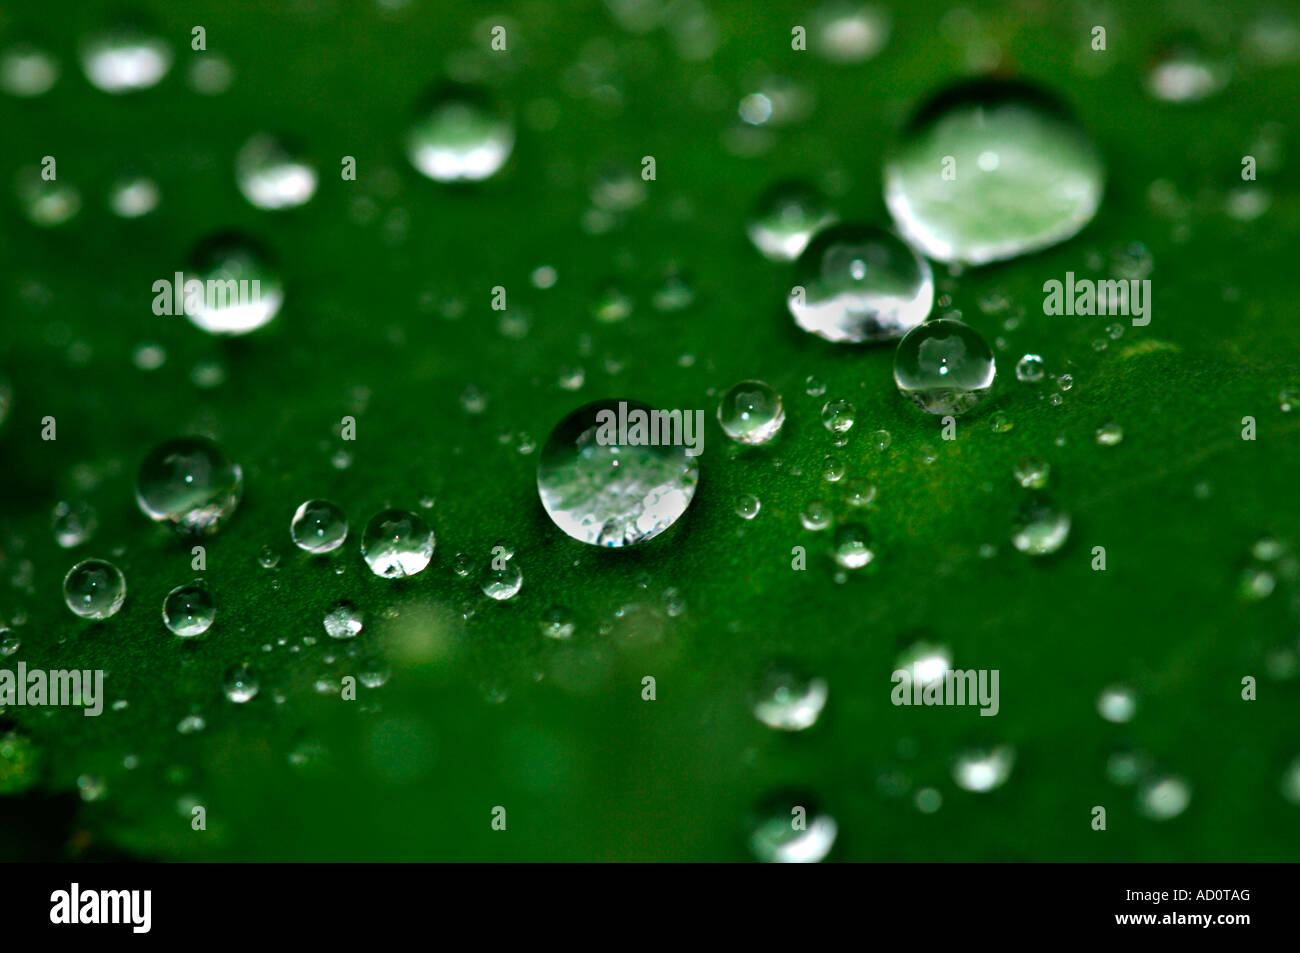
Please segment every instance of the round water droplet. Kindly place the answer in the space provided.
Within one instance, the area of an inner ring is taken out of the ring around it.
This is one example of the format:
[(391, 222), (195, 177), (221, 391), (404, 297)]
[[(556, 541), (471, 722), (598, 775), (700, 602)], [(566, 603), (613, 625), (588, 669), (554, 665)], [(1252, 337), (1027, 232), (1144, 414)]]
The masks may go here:
[(242, 194), (255, 207), (266, 210), (278, 210), (301, 206), (312, 198), (317, 188), (317, 173), (314, 167), (271, 135), (259, 133), (250, 138), (236, 156), (236, 180)]
[(480, 587), (484, 594), (497, 601), (505, 601), (515, 596), (522, 586), (523, 580), (522, 572), (515, 562), (507, 560), (497, 568), (491, 562), (484, 567), (480, 575)]
[(136, 483), (136, 499), (141, 510), (153, 521), (169, 523), (178, 533), (189, 535), (213, 534), (235, 511), (242, 493), (242, 471), (214, 442), (201, 437), (183, 437), (164, 442), (152, 450), (141, 464)]
[(885, 202), (903, 234), (932, 259), (976, 265), (1012, 258), (1062, 242), (1076, 234), (1093, 218), (1103, 194), (1105, 175), (1103, 161), (1093, 142), (1054, 98), (1025, 83), (975, 79), (957, 84), (928, 101), (909, 123), (884, 169)]
[(44, 178), (40, 167), (25, 167), (17, 173), (15, 184), (19, 204), (29, 221), (40, 227), (53, 227), (64, 224), (76, 216), (81, 207), (81, 198), (79, 190), (62, 178), (48, 180)]
[(161, 194), (158, 186), (152, 179), (142, 176), (133, 176), (119, 179), (112, 184), (109, 196), (109, 206), (113, 213), (124, 219), (133, 219), (142, 217), (153, 211), (160, 202)]
[(889, 36), (890, 22), (888, 14), (876, 6), (845, 0), (825, 0), (813, 15), (810, 40), (813, 51), (829, 61), (840, 64), (851, 64), (864, 62), (875, 56), (884, 46)]
[(1070, 515), (1044, 499), (1034, 499), (1025, 504), (1020, 510), (1014, 522), (1011, 539), (1016, 549), (1029, 555), (1038, 556), (1054, 553), (1062, 547), (1068, 538), (1071, 522)]
[(1220, 91), (1227, 85), (1230, 73), (1226, 61), (1217, 61), (1198, 38), (1187, 36), (1168, 41), (1157, 53), (1147, 74), (1147, 89), (1153, 97), (1166, 102), (1181, 103), (1199, 102)]
[(1113, 446), (1122, 442), (1124, 435), (1122, 426), (1116, 422), (1110, 421), (1098, 428), (1095, 435), (1096, 442), (1100, 445), (1105, 446)]
[(52, 527), (56, 541), (61, 548), (72, 548), (88, 541), (93, 535), (98, 527), (98, 516), (96, 510), (85, 502), (60, 502), (54, 509), (52, 517)]
[(1021, 459), (1017, 464), (1014, 472), (1016, 480), (1022, 487), (1035, 490), (1044, 488), (1047, 484), (1050, 474), (1050, 464), (1037, 457), (1028, 456)]
[(1015, 759), (1015, 750), (1010, 746), (1001, 745), (988, 749), (970, 749), (959, 754), (953, 762), (953, 777), (958, 786), (968, 791), (981, 793), (993, 790), (1005, 783), (1011, 773)]
[(213, 624), (216, 614), (214, 601), (205, 587), (198, 585), (182, 585), (171, 590), (165, 598), (162, 607), (162, 618), (165, 625), (172, 633), (183, 638), (192, 638), (204, 634)]
[(17, 44), (0, 53), (0, 89), (13, 96), (27, 98), (39, 96), (49, 91), (57, 81), (60, 71), (58, 63), (50, 54), (36, 47), (25, 44)]
[(576, 622), (572, 611), (562, 606), (551, 606), (543, 615), (540, 621), (540, 630), (542, 635), (548, 638), (559, 640), (565, 640), (571, 638), (576, 628)]
[[(635, 401), (606, 400), (587, 404), (565, 417), (555, 428), (542, 451), (537, 477), (540, 499), (552, 521), (569, 536), (582, 542), (609, 547), (628, 546), (654, 538), (674, 524), (690, 505), (698, 480), (698, 461), (683, 444), (661, 442), (674, 437), (668, 424), (653, 428), (649, 422), (661, 420), (649, 406)], [(636, 428), (637, 421), (647, 421), (646, 427)]]
[(323, 623), (325, 630), (330, 637), (336, 639), (350, 639), (359, 634), (363, 628), (363, 619), (361, 613), (353, 603), (345, 600), (341, 600), (332, 605), (327, 611), (323, 618)]
[(1162, 776), (1149, 779), (1139, 786), (1137, 797), (1138, 808), (1143, 815), (1152, 820), (1169, 820), (1183, 813), (1190, 802), (1191, 796), (1190, 786), (1183, 779), (1173, 776)]
[(830, 510), (822, 501), (810, 501), (801, 509), (800, 520), (805, 529), (813, 531), (819, 531), (829, 527), (833, 517)]
[(73, 566), (64, 579), (63, 588), (65, 602), (73, 613), (85, 619), (102, 620), (111, 617), (121, 608), (126, 596), (126, 582), (120, 570), (110, 562), (97, 559), (88, 559)]
[(926, 319), (933, 305), (934, 287), (930, 265), (895, 234), (871, 225), (845, 224), (832, 226), (817, 233), (797, 259), (795, 270), (796, 289), (787, 299), (788, 308), (800, 328), (836, 343), (863, 343), (899, 338)]
[(994, 356), (986, 341), (972, 327), (953, 319), (939, 319), (925, 323), (908, 333), (900, 343), (895, 355), (894, 378), (899, 391), (927, 413), (946, 415), (963, 414), (981, 402), (991, 389), (996, 371)]
[(92, 37), (82, 47), (81, 60), (84, 73), (92, 85), (105, 92), (117, 95), (143, 90), (154, 86), (166, 75), (172, 63), (172, 51), (161, 39), (130, 26), (121, 26)]
[(247, 665), (241, 664), (233, 667), (228, 670), (223, 680), (222, 689), (227, 699), (237, 704), (243, 704), (252, 700), (259, 692), (259, 683), (251, 669)]
[(194, 251), (192, 271), (185, 274), (182, 307), (189, 321), (201, 329), (213, 335), (243, 335), (263, 327), (277, 315), (283, 303), (284, 293), (281, 277), (269, 266), (266, 255), (252, 243), (235, 235), (219, 235), (202, 242)]
[(348, 533), (348, 524), (345, 514), (336, 504), (325, 500), (309, 500), (300, 505), (292, 517), (290, 529), (292, 541), (301, 549), (312, 554), (322, 554), (334, 551), (342, 545)]
[(757, 516), (761, 509), (761, 501), (755, 496), (751, 494), (743, 494), (737, 498), (734, 509), (736, 514), (743, 519), (752, 520)]
[(838, 833), (838, 826), (833, 817), (822, 811), (812, 796), (796, 793), (766, 798), (749, 820), (749, 847), (758, 860), (769, 863), (816, 863), (825, 858), (833, 847)]
[(1037, 383), (1043, 379), (1045, 372), (1043, 359), (1038, 354), (1024, 354), (1016, 364), (1016, 376), (1019, 381), (1029, 383)]
[(837, 399), (826, 403), (822, 409), (822, 421), (827, 430), (835, 434), (843, 434), (853, 427), (855, 420), (856, 409), (852, 403), (843, 399)]
[(874, 562), (875, 556), (870, 534), (863, 525), (852, 523), (844, 523), (836, 532), (832, 554), (835, 562), (844, 569), (854, 570), (863, 568)]
[(784, 424), (785, 414), (781, 395), (769, 385), (760, 381), (745, 381), (733, 386), (723, 396), (718, 406), (717, 417), (724, 432), (733, 440), (741, 444), (754, 445), (765, 444), (774, 438)]
[(773, 261), (792, 261), (799, 257), (814, 234), (835, 222), (836, 216), (822, 195), (804, 184), (795, 182), (783, 182), (774, 186), (760, 198), (755, 214), (747, 225), (748, 237), (761, 254)]
[(767, 669), (759, 679), (750, 695), (750, 706), (755, 718), (769, 727), (783, 731), (801, 731), (815, 725), (828, 699), (828, 684), (823, 678), (807, 676), (796, 668), (783, 664), (775, 664)]
[(1137, 704), (1136, 697), (1132, 689), (1121, 685), (1112, 685), (1103, 690), (1097, 700), (1097, 709), (1102, 718), (1113, 723), (1125, 723), (1131, 721), (1136, 712)]
[(415, 575), (426, 568), (432, 557), (435, 545), (435, 533), (422, 518), (414, 513), (399, 509), (388, 509), (377, 514), (369, 521), (361, 540), (361, 552), (368, 566), (374, 574), (385, 578), (394, 579)]
[(510, 116), (494, 104), (480, 91), (462, 87), (444, 87), (429, 97), (407, 135), (406, 146), (408, 157), (417, 170), (429, 178), (443, 183), (479, 181), (488, 178), (498, 171), (510, 156), (514, 143), (514, 127)]

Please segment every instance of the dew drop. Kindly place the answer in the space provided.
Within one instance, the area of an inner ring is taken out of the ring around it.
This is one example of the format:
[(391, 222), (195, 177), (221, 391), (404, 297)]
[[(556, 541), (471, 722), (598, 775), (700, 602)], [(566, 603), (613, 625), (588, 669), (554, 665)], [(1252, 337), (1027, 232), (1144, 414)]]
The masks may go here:
[(78, 563), (71, 568), (64, 579), (63, 588), (65, 603), (74, 614), (86, 619), (101, 620), (111, 617), (121, 608), (126, 596), (126, 581), (120, 570), (110, 562), (98, 559), (89, 559)]
[(183, 437), (167, 441), (154, 448), (142, 462), (136, 481), (136, 500), (143, 513), (155, 522), (166, 522), (182, 535), (207, 535), (215, 532), (235, 511), (242, 493), (242, 470), (215, 443), (203, 437)]
[(768, 863), (818, 863), (828, 855), (835, 843), (839, 827), (832, 816), (822, 810), (811, 796), (801, 794), (776, 795), (765, 800), (752, 815), (749, 824), (749, 848), (758, 860)]
[(751, 494), (743, 494), (737, 498), (735, 504), (735, 513), (744, 520), (752, 520), (757, 516), (761, 509), (761, 502), (758, 497)]
[(1104, 424), (1096, 430), (1095, 439), (1098, 444), (1104, 446), (1114, 446), (1122, 442), (1124, 435), (1121, 425), (1113, 421)]
[(1021, 507), (1013, 524), (1011, 540), (1016, 549), (1031, 556), (1040, 556), (1054, 553), (1062, 547), (1068, 538), (1071, 522), (1070, 515), (1041, 497), (1030, 501)]
[(316, 191), (318, 179), (316, 169), (299, 155), (273, 136), (262, 133), (253, 136), (241, 148), (236, 157), (236, 181), (241, 192), (252, 205), (262, 210), (278, 210), (298, 207), (310, 201)]
[(143, 90), (155, 86), (166, 75), (172, 64), (172, 51), (163, 41), (134, 27), (120, 26), (92, 37), (82, 46), (81, 59), (83, 71), (91, 84), (104, 92), (117, 95)]
[(1118, 724), (1130, 722), (1136, 713), (1137, 703), (1135, 694), (1130, 688), (1120, 685), (1111, 685), (1102, 691), (1097, 700), (1097, 709), (1102, 718), (1109, 722)]
[(957, 320), (944, 318), (927, 322), (909, 332), (899, 344), (894, 361), (894, 379), (900, 392), (927, 413), (944, 415), (965, 413), (981, 402), (990, 391), (997, 371), (994, 356), (986, 341), (973, 328)]
[(363, 619), (361, 613), (354, 604), (346, 600), (340, 600), (332, 605), (326, 612), (323, 618), (323, 625), (328, 636), (340, 640), (353, 638), (363, 630)]
[(293, 542), (303, 551), (314, 554), (324, 554), (338, 549), (345, 541), (348, 531), (348, 522), (342, 510), (334, 503), (324, 500), (309, 500), (299, 506), (292, 517), (290, 531)]
[(1152, 820), (1169, 820), (1183, 813), (1191, 800), (1191, 788), (1184, 779), (1174, 776), (1162, 776), (1149, 779), (1139, 786), (1137, 797), (1138, 808), (1143, 815)]
[(399, 509), (388, 509), (377, 514), (369, 521), (361, 540), (361, 552), (368, 566), (375, 575), (385, 578), (396, 579), (414, 575), (424, 570), (431, 560), (435, 546), (435, 534), (427, 523), (417, 514)]
[(819, 718), (828, 698), (828, 683), (820, 677), (811, 677), (786, 664), (774, 664), (762, 674), (750, 694), (750, 708), (756, 718), (768, 727), (782, 731), (801, 731), (812, 727)]
[(259, 692), (259, 682), (250, 668), (246, 665), (240, 664), (229, 669), (224, 677), (222, 688), (227, 699), (237, 704), (243, 704), (252, 700)]
[(1016, 376), (1019, 381), (1027, 383), (1038, 383), (1044, 378), (1045, 372), (1043, 359), (1038, 354), (1024, 354), (1016, 364)]
[(491, 562), (484, 566), (480, 574), (480, 587), (484, 594), (497, 601), (505, 601), (514, 597), (521, 589), (523, 582), (523, 573), (514, 560), (506, 559), (499, 567)]
[(1167, 102), (1184, 104), (1199, 102), (1222, 90), (1227, 85), (1229, 73), (1226, 63), (1216, 61), (1197, 39), (1181, 38), (1171, 41), (1159, 50), (1147, 74), (1147, 89), (1154, 98)]
[(416, 169), (428, 178), (444, 183), (474, 182), (489, 178), (501, 168), (510, 156), (514, 143), (514, 127), (509, 115), (490, 101), (486, 94), (476, 89), (448, 86), (434, 92), (427, 98), (406, 137), (407, 155)]
[(47, 51), (25, 44), (17, 44), (0, 53), (0, 89), (13, 96), (27, 98), (43, 95), (55, 85), (61, 72), (58, 63)]
[(751, 380), (736, 384), (724, 394), (718, 406), (717, 415), (720, 425), (727, 436), (738, 443), (749, 445), (760, 445), (770, 442), (781, 429), (786, 418), (781, 395), (765, 382)]
[(566, 640), (572, 637), (576, 629), (575, 615), (567, 608), (559, 605), (548, 608), (541, 618), (539, 625), (541, 634), (545, 637), (557, 640)]
[(803, 251), (814, 234), (835, 222), (836, 216), (822, 195), (808, 186), (797, 182), (782, 182), (774, 186), (761, 197), (754, 215), (747, 224), (747, 234), (753, 244), (764, 257), (774, 261), (794, 261)]
[(968, 749), (957, 756), (953, 764), (953, 777), (957, 785), (967, 791), (982, 793), (996, 789), (1005, 783), (1011, 774), (1015, 759), (1015, 748), (1005, 745), (1001, 745), (986, 749)]
[(88, 504), (83, 502), (70, 503), (65, 501), (57, 504), (53, 511), (51, 523), (55, 539), (59, 546), (66, 549), (73, 548), (86, 542), (93, 536), (98, 527), (98, 516), (96, 510)]
[(832, 553), (834, 561), (842, 568), (852, 570), (864, 568), (874, 561), (875, 555), (870, 535), (863, 525), (852, 523), (845, 523), (836, 531)]
[(216, 611), (212, 597), (205, 587), (193, 584), (177, 586), (167, 594), (162, 605), (162, 619), (166, 627), (174, 634), (182, 638), (192, 638), (204, 634), (214, 622)]
[(1026, 456), (1017, 463), (1014, 473), (1017, 482), (1023, 487), (1029, 489), (1043, 489), (1047, 484), (1050, 473), (1050, 464), (1038, 457)]

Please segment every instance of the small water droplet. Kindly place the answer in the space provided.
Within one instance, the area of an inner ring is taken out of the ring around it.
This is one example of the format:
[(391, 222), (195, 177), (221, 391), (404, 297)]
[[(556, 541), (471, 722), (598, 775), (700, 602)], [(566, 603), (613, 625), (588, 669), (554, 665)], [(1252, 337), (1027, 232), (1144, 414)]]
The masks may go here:
[(1015, 759), (1015, 749), (1007, 744), (985, 749), (977, 748), (965, 750), (957, 756), (953, 765), (953, 777), (958, 786), (968, 791), (982, 793), (993, 790), (1004, 784), (1011, 774)]
[(255, 207), (265, 210), (276, 210), (294, 208), (306, 204), (315, 194), (318, 178), (316, 170), (296, 152), (272, 135), (261, 133), (250, 138), (241, 148), (236, 157), (236, 180), (241, 193)]
[(230, 701), (239, 704), (244, 704), (251, 700), (259, 693), (259, 683), (252, 671), (247, 665), (241, 664), (229, 669), (224, 677), (222, 688), (225, 695)]
[(331, 552), (339, 548), (345, 540), (348, 532), (348, 523), (345, 515), (336, 504), (325, 500), (309, 500), (299, 506), (292, 517), (290, 529), (291, 537), (296, 546), (306, 552), (320, 554)]
[(435, 534), (427, 523), (417, 514), (399, 509), (389, 509), (376, 514), (368, 523), (361, 540), (361, 552), (368, 566), (375, 575), (385, 578), (396, 579), (415, 575), (424, 570), (431, 561), (435, 546)]
[(824, 679), (807, 675), (796, 668), (782, 663), (771, 665), (762, 675), (750, 694), (750, 709), (759, 721), (771, 728), (783, 731), (801, 731), (812, 727), (819, 718), (828, 698), (828, 684)]
[(216, 611), (214, 601), (205, 587), (194, 584), (186, 584), (172, 589), (165, 598), (162, 605), (162, 619), (166, 627), (174, 634), (183, 638), (193, 638), (206, 632), (214, 622)]
[(771, 261), (792, 261), (799, 257), (814, 234), (835, 222), (836, 216), (822, 195), (804, 184), (795, 182), (783, 182), (774, 186), (760, 198), (756, 212), (747, 225), (747, 234), (758, 251)]
[(1022, 506), (1014, 522), (1011, 540), (1017, 550), (1032, 556), (1048, 555), (1060, 549), (1067, 540), (1071, 525), (1070, 515), (1043, 498), (1034, 498)]
[(717, 418), (724, 432), (734, 441), (748, 445), (760, 445), (770, 442), (780, 430), (785, 420), (785, 413), (781, 396), (775, 389), (762, 381), (745, 381), (731, 387), (722, 397), (717, 410)]
[(986, 341), (971, 327), (959, 321), (944, 318), (928, 322), (909, 332), (899, 344), (894, 361), (894, 379), (900, 392), (927, 413), (944, 415), (965, 413), (982, 401), (990, 391), (996, 375), (995, 359)]
[(64, 579), (63, 588), (65, 603), (74, 614), (86, 619), (101, 620), (111, 617), (121, 608), (126, 596), (126, 581), (120, 570), (110, 562), (98, 559), (89, 559), (78, 563), (71, 568)]
[(476, 182), (491, 177), (504, 165), (513, 150), (515, 134), (512, 119), (481, 90), (466, 87), (446, 86), (431, 93), (420, 107), (417, 119), (408, 132), (406, 140), (407, 155), (415, 168), (428, 178), (444, 183)]

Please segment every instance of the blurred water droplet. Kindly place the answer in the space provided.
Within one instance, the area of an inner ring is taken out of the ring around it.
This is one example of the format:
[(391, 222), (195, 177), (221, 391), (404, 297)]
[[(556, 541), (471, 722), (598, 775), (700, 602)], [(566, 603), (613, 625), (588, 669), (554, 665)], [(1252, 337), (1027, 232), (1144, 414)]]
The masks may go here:
[(749, 823), (749, 848), (758, 860), (769, 863), (818, 863), (827, 856), (837, 840), (838, 826), (833, 817), (823, 811), (811, 796), (800, 794), (774, 796), (766, 799), (751, 816)]
[(416, 169), (428, 178), (445, 183), (475, 182), (491, 177), (505, 164), (514, 147), (514, 128), (512, 119), (481, 90), (448, 86), (434, 92), (426, 99), (406, 137), (407, 155)]
[(140, 91), (156, 85), (168, 72), (172, 63), (172, 51), (162, 40), (135, 27), (123, 25), (90, 37), (82, 46), (81, 59), (83, 71), (92, 85), (104, 92), (116, 95)]
[(750, 693), (750, 706), (755, 718), (769, 727), (781, 731), (801, 731), (812, 727), (819, 718), (828, 698), (828, 684), (824, 679), (808, 675), (782, 662), (771, 666), (763, 673)]
[(1006, 744), (986, 749), (975, 748), (964, 751), (957, 756), (953, 765), (953, 775), (956, 785), (968, 791), (982, 793), (996, 789), (1005, 783), (1011, 774), (1015, 759), (1015, 749)]
[(235, 160), (236, 181), (241, 192), (252, 205), (262, 210), (278, 210), (298, 207), (310, 201), (317, 188), (318, 176), (314, 167), (274, 136), (264, 133), (259, 133), (250, 138), (240, 149)]
[(1132, 689), (1122, 685), (1112, 685), (1103, 690), (1097, 700), (1097, 709), (1102, 718), (1113, 723), (1126, 723), (1132, 720), (1136, 712), (1137, 704), (1136, 697)]
[(1165, 776), (1148, 779), (1139, 788), (1137, 797), (1138, 809), (1147, 818), (1155, 820), (1169, 820), (1183, 813), (1191, 800), (1191, 789), (1185, 780), (1175, 776)]
[(227, 699), (237, 704), (244, 704), (251, 700), (259, 693), (259, 682), (248, 665), (241, 664), (233, 667), (228, 670), (223, 680), (222, 689)]
[(1071, 522), (1070, 515), (1043, 498), (1033, 498), (1021, 507), (1014, 522), (1011, 539), (1017, 550), (1032, 556), (1048, 555), (1060, 549), (1068, 538)]

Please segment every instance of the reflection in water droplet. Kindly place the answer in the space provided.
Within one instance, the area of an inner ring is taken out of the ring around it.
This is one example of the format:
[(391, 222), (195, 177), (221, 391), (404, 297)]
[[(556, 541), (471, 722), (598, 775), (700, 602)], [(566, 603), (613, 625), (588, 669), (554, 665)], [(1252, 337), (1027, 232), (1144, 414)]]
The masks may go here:
[(780, 430), (786, 418), (781, 395), (768, 384), (760, 381), (745, 381), (731, 387), (722, 397), (717, 410), (717, 417), (724, 432), (733, 440), (741, 444), (758, 445), (768, 443)]
[(101, 620), (111, 617), (121, 608), (126, 596), (126, 581), (120, 570), (111, 563), (98, 559), (89, 559), (78, 563), (70, 569), (64, 580), (63, 589), (65, 603), (74, 614), (86, 619)]
[(94, 36), (83, 45), (81, 56), (83, 70), (90, 83), (102, 91), (112, 94), (123, 94), (146, 89), (155, 85), (167, 74), (172, 62), (172, 51), (162, 40), (132, 27), (122, 26)]
[(838, 833), (838, 826), (833, 817), (821, 810), (811, 795), (796, 793), (767, 798), (752, 815), (749, 824), (749, 847), (758, 860), (769, 863), (816, 863), (824, 859), (833, 847)]
[(1015, 748), (1005, 745), (1001, 745), (986, 749), (970, 749), (959, 754), (953, 763), (953, 777), (958, 786), (968, 791), (982, 793), (993, 790), (1005, 783), (1011, 773), (1015, 760)]
[(136, 483), (136, 500), (143, 513), (155, 522), (167, 522), (179, 533), (186, 535), (206, 535), (216, 532), (235, 510), (242, 494), (242, 470), (214, 442), (201, 437), (183, 437), (164, 442), (152, 450), (141, 464)]
[(193, 638), (206, 632), (214, 622), (216, 612), (214, 602), (207, 589), (199, 584), (179, 586), (171, 590), (165, 598), (162, 607), (162, 619), (166, 627), (174, 634), (182, 638)]
[(1033, 498), (1021, 507), (1014, 522), (1011, 538), (1014, 546), (1021, 552), (1034, 556), (1048, 555), (1060, 549), (1067, 540), (1071, 525), (1071, 516), (1044, 498)]
[(300, 505), (293, 515), (290, 528), (291, 536), (296, 546), (309, 553), (318, 554), (332, 552), (344, 543), (348, 530), (348, 522), (342, 510), (334, 503), (324, 500), (309, 500)]
[(269, 323), (279, 311), (285, 297), (280, 277), (270, 266), (264, 253), (250, 242), (235, 235), (219, 235), (200, 243), (192, 257), (192, 272), (184, 274), (183, 305), (187, 318), (199, 328), (213, 335), (240, 335), (249, 333)]
[(396, 579), (412, 576), (424, 570), (431, 561), (435, 546), (435, 533), (422, 518), (414, 513), (399, 509), (388, 509), (377, 514), (369, 521), (362, 537), (361, 552), (368, 566), (375, 575), (385, 578)]
[(288, 209), (300, 206), (312, 199), (317, 187), (317, 173), (314, 168), (274, 137), (265, 133), (255, 135), (247, 141), (236, 156), (236, 180), (242, 194), (255, 207), (266, 210)]
[(761, 254), (773, 261), (792, 261), (801, 254), (815, 233), (835, 222), (836, 216), (822, 195), (810, 187), (799, 182), (783, 182), (774, 186), (760, 198), (755, 214), (747, 225), (747, 233), (751, 241)]
[(750, 694), (750, 706), (755, 718), (769, 727), (783, 731), (802, 731), (815, 725), (828, 699), (828, 684), (824, 679), (807, 675), (785, 664), (774, 664), (765, 671)]
[(971, 327), (959, 321), (945, 318), (927, 322), (909, 332), (899, 344), (894, 359), (894, 379), (900, 392), (928, 414), (962, 415), (981, 402), (991, 389), (996, 373), (994, 356), (986, 341)]
[(430, 179), (444, 183), (477, 181), (489, 178), (501, 168), (509, 157), (514, 145), (514, 125), (508, 114), (491, 102), (483, 92), (463, 87), (446, 87), (432, 94), (422, 107), (406, 138), (407, 155), (415, 168)]

